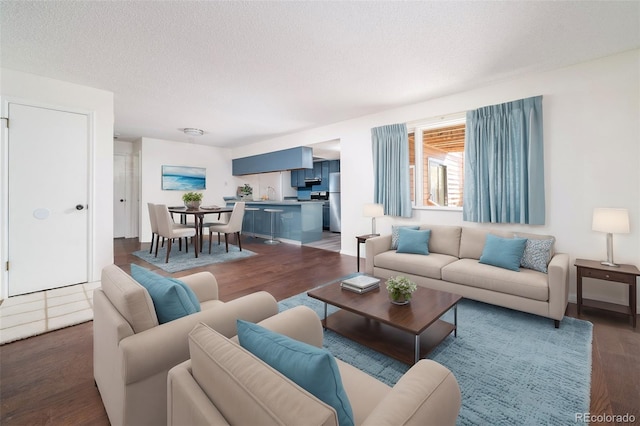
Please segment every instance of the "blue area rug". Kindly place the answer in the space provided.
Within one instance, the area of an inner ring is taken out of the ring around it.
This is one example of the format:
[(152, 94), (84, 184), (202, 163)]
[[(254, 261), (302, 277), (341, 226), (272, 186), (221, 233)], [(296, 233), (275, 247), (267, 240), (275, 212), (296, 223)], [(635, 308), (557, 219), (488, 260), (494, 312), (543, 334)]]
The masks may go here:
[[(589, 412), (590, 396), (592, 324), (586, 321), (565, 317), (559, 329), (555, 329), (551, 319), (464, 299), (458, 304), (458, 337), (448, 336), (427, 358), (437, 361), (451, 370), (458, 381), (462, 395), (462, 405), (457, 424), (462, 425), (552, 425), (575, 424), (575, 414)], [(407, 365), (362, 346), (331, 331), (325, 331), (324, 346), (338, 358), (392, 386), (409, 369)], [(310, 306), (322, 318), (324, 304), (303, 294), (279, 302), (280, 309), (285, 310), (298, 305)], [(453, 315), (450, 311), (442, 318), (453, 323)], [(329, 313), (335, 312), (337, 308), (329, 306)]]
[(148, 249), (134, 252), (133, 254), (143, 260), (167, 272), (171, 273), (212, 264), (221, 263), (246, 258), (257, 254), (244, 248), (241, 252), (236, 245), (229, 244), (229, 253), (226, 252), (224, 243), (220, 245), (212, 244), (212, 253), (208, 255), (208, 243), (204, 242), (206, 246), (203, 252), (199, 254), (198, 258), (195, 258), (192, 245), (189, 248), (189, 252), (185, 253), (184, 246), (182, 251), (178, 251), (178, 244), (174, 242), (169, 258), (169, 263), (165, 263), (166, 251), (166, 245), (158, 250), (158, 256), (154, 258), (154, 253), (150, 254)]

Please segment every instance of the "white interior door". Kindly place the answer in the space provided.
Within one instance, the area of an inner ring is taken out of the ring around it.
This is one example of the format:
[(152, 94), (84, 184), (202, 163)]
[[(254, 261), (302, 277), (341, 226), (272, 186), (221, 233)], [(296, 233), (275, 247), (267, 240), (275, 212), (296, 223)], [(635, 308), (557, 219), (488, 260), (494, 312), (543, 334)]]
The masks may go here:
[(123, 155), (114, 155), (114, 198), (113, 202), (114, 208), (114, 238), (124, 238), (127, 234), (128, 221), (127, 196), (127, 157)]
[(8, 279), (9, 296), (21, 294), (85, 282), (88, 276), (89, 219), (87, 210), (88, 206), (89, 119), (87, 115), (14, 103), (9, 103), (8, 159), (9, 192), (8, 197), (8, 258), (9, 262)]

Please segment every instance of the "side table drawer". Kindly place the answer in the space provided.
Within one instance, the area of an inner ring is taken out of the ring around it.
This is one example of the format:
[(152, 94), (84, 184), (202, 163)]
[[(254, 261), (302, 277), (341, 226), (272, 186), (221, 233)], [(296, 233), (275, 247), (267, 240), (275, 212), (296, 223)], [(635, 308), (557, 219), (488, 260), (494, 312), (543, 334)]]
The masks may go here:
[(583, 277), (592, 278), (611, 281), (620, 282), (624, 283), (629, 281), (629, 276), (625, 274), (616, 272), (607, 271), (603, 271), (585, 268), (583, 271)]

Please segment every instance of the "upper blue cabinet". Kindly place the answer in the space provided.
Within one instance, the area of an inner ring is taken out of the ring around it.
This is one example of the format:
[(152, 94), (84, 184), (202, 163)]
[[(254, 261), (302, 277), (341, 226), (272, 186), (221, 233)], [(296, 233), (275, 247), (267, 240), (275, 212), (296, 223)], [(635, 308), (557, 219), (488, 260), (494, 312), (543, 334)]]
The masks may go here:
[(294, 148), (241, 158), (232, 160), (232, 173), (234, 176), (299, 169), (314, 169), (312, 148), (306, 147), (297, 147)]
[[(313, 163), (313, 168), (304, 170), (291, 170), (291, 186), (299, 188), (309, 188), (313, 191), (329, 191), (329, 174), (333, 172), (340, 172), (340, 160), (333, 160), (329, 161), (325, 160), (323, 161), (317, 161)], [(310, 183), (304, 179), (311, 179), (320, 180), (317, 182)]]

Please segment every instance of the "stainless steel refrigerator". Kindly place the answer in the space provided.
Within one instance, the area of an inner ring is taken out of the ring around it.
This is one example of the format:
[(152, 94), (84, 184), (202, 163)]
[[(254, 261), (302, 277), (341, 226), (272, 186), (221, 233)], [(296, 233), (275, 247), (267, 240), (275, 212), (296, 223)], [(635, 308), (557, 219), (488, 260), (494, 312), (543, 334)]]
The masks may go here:
[(329, 173), (329, 193), (330, 215), (330, 232), (341, 232), (341, 216), (340, 181), (340, 173)]

